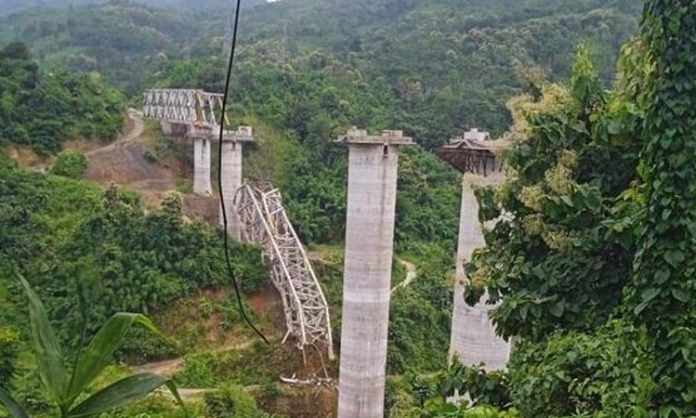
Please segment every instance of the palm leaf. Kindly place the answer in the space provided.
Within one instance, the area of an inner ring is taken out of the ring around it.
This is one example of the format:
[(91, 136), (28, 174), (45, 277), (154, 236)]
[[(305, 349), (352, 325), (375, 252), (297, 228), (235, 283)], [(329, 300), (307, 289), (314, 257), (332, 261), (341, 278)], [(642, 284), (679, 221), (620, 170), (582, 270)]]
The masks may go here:
[(176, 401), (183, 411), (185, 416), (188, 416), (188, 414), (184, 403), (173, 380), (169, 379), (165, 384), (174, 397)]
[(19, 404), (6, 392), (4, 388), (0, 387), (0, 404), (4, 405), (9, 412), (11, 418), (29, 418), (29, 416)]
[(59, 344), (42, 303), (27, 281), (21, 274), (17, 273), (21, 282), (25, 289), (29, 300), (29, 304), (30, 318), (34, 343), (35, 356), (37, 363), (39, 373), (44, 383), (59, 404), (63, 406), (67, 389), (67, 382), (68, 376), (63, 361), (61, 350)]
[(94, 394), (72, 409), (66, 414), (66, 418), (81, 418), (95, 416), (101, 413), (121, 407), (144, 397), (163, 385), (167, 385), (172, 392), (179, 403), (183, 408), (183, 404), (176, 388), (169, 378), (151, 373), (141, 373), (120, 380), (110, 385), (98, 392)]
[(120, 345), (126, 333), (134, 323), (138, 323), (154, 333), (166, 339), (157, 329), (149, 319), (142, 314), (122, 313), (117, 313), (109, 319), (92, 340), (77, 362), (70, 384), (68, 395), (70, 402), (74, 401), (86, 388), (104, 369), (110, 362), (114, 353)]

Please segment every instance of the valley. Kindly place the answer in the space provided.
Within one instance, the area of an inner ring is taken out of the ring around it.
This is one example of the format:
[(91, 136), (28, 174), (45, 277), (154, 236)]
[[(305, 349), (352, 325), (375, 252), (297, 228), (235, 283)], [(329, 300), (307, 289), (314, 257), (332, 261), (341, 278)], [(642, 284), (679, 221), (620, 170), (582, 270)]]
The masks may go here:
[[(693, 344), (693, 170), (687, 156), (694, 151), (694, 8), (691, 0), (321, 0), (243, 1), (237, 52), (225, 120), (204, 126), (198, 113), (212, 110), (202, 103), (176, 104), (197, 116), (184, 122), (198, 129), (252, 127), (254, 140), (243, 144), (239, 176), (253, 185), (274, 185), (283, 198), (269, 197), (255, 216), (267, 234), (248, 241), (229, 235), (230, 274), (220, 222), (217, 160), (229, 163), (231, 153), (218, 155), (217, 142), (166, 129), (174, 121), (142, 113), (147, 89), (223, 92), (233, 8), (223, 1), (131, 0), (80, 1), (44, 0), (0, 4), (0, 417), (200, 418), (563, 418), (572, 416), (669, 418), (696, 415)], [(307, 287), (274, 288), (287, 268), (319, 288), (335, 360), (321, 343), (302, 345), (304, 311), (289, 304), (306, 296)], [(113, 335), (119, 347), (96, 357), (104, 365), (60, 383), (57, 370), (77, 371), (91, 349), (86, 345), (118, 311), (146, 315)], [(83, 416), (73, 412), (132, 374), (151, 381), (120, 401), (97, 399)], [(474, 360), (493, 353), (489, 340), (503, 342), (507, 351), (500, 367)], [(284, 233), (303, 245), (265, 245)], [(27, 286), (33, 288), (46, 310), (43, 319)], [(245, 322), (246, 315), (270, 343), (266, 345)], [(294, 264), (310, 262), (317, 280)], [(75, 379), (93, 378), (75, 394)], [(237, 301), (232, 280), (240, 286), (241, 300)], [(201, 191), (201, 171), (210, 189)], [(223, 169), (222, 189), (231, 181)]]

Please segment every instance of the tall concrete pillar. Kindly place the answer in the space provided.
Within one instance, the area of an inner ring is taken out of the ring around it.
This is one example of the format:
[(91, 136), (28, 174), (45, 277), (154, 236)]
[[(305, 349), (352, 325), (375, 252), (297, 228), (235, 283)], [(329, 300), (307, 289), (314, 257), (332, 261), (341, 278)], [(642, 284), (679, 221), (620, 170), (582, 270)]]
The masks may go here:
[(348, 195), (341, 341), (338, 418), (383, 418), (391, 275), (399, 146), (412, 144), (411, 139), (404, 137), (400, 131), (386, 131), (380, 136), (368, 136), (366, 131), (353, 129), (338, 141), (349, 145)]
[[(234, 132), (226, 132), (223, 138), (221, 159), (222, 163), (221, 168), (221, 179), (223, 195), (228, 223), (228, 233), (237, 240), (241, 240), (241, 226), (237, 211), (234, 205), (234, 199), (237, 192), (242, 185), (243, 179), (242, 159), (243, 143), (248, 142), (253, 140), (252, 131), (251, 127), (243, 126)], [(222, 205), (220, 211), (220, 225), (223, 226)]]
[(465, 174), (462, 183), (462, 191), (459, 234), (456, 265), (456, 281), (455, 285), (450, 352), (452, 358), (456, 356), (465, 365), (475, 365), (484, 364), (484, 369), (489, 371), (504, 369), (509, 358), (511, 344), (496, 336), (494, 327), (489, 316), (492, 306), (485, 303), (486, 297), (478, 304), (472, 307), (464, 301), (464, 290), (468, 282), (464, 269), (464, 264), (470, 261), (474, 250), (485, 245), (482, 229), (478, 216), (479, 208), (472, 186), (486, 183), (490, 184), (500, 179), (500, 173), (493, 173), (487, 178), (473, 174)]
[(211, 143), (210, 139), (197, 137), (193, 139), (194, 145), (194, 176), (193, 189), (194, 193), (203, 195), (212, 193), (211, 176)]

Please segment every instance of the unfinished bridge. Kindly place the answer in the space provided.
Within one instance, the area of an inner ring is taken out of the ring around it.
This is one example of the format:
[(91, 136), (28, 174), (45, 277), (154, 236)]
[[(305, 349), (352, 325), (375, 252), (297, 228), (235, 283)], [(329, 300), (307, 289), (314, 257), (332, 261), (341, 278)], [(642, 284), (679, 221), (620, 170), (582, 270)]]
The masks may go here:
[[(242, 143), (253, 141), (252, 127), (241, 126), (235, 131), (224, 131), (221, 147), (221, 177), (222, 191), (229, 227), (228, 232), (236, 238), (258, 245), (262, 248), (263, 261), (269, 272), (273, 283), (281, 296), (287, 329), (283, 342), (292, 337), (305, 357), (305, 347), (325, 349), (330, 359), (334, 357), (328, 304), (304, 249), (284, 209), (280, 192), (269, 184), (258, 185), (243, 182), (242, 171)], [(222, 95), (191, 89), (155, 89), (144, 92), (143, 112), (145, 117), (159, 119), (164, 133), (191, 140), (194, 148), (194, 194), (212, 194), (211, 173), (211, 142), (218, 139), (221, 122), (228, 125), (228, 120), (222, 111)]]

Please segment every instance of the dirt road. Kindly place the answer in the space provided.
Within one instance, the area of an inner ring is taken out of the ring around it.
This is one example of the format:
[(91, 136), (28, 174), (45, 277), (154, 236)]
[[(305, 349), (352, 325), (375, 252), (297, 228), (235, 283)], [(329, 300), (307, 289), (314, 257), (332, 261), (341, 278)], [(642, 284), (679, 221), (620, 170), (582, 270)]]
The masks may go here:
[(390, 292), (394, 293), (396, 289), (408, 287), (418, 276), (417, 269), (416, 265), (406, 260), (398, 259), (397, 261), (405, 267), (406, 271), (406, 276), (405, 280), (392, 288)]

